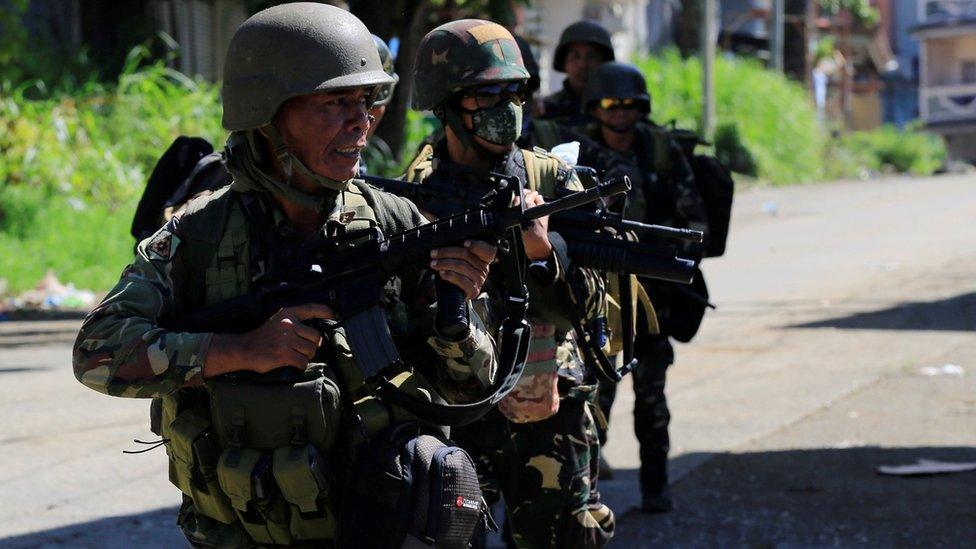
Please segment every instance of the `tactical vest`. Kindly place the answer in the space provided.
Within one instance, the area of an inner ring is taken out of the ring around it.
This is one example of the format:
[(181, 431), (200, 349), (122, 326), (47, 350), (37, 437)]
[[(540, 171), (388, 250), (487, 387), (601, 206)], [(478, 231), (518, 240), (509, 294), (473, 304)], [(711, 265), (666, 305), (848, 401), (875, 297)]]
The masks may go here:
[[(286, 544), (335, 538), (338, 499), (341, 489), (335, 474), (347, 466), (336, 463), (336, 441), (341, 429), (354, 441), (363, 441), (393, 423), (414, 419), (404, 411), (379, 401), (366, 386), (347, 344), (341, 328), (324, 346), (330, 350), (328, 364), (313, 364), (295, 381), (271, 383), (224, 376), (206, 381), (206, 388), (185, 388), (156, 400), (155, 430), (168, 441), (169, 479), (192, 501), (196, 512), (234, 529), (238, 523), (252, 540), (260, 544)], [(249, 217), (248, 197), (225, 187), (208, 197), (191, 202), (181, 220), (188, 285), (183, 294), (186, 307), (201, 307), (247, 293), (264, 265), (251, 259), (257, 222)], [(342, 224), (348, 233), (377, 224), (383, 229), (390, 227), (389, 218), (377, 214), (358, 181), (341, 194), (339, 207), (329, 219)], [(429, 386), (416, 373), (404, 372), (392, 380), (397, 386), (421, 396)]]

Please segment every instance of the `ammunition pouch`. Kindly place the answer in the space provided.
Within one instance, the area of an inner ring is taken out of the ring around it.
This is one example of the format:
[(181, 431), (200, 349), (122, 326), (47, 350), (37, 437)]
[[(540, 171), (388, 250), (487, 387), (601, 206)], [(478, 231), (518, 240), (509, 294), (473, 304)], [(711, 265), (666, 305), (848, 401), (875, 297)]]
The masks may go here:
[(341, 427), (339, 389), (335, 381), (320, 366), (314, 365), (294, 381), (271, 383), (224, 376), (209, 381), (206, 393), (197, 390), (194, 399), (171, 396), (164, 398), (160, 420), (162, 436), (168, 439), (167, 450), (170, 457), (170, 480), (193, 500), (196, 512), (224, 523), (239, 522), (254, 541), (260, 544), (287, 544), (302, 540), (334, 539), (336, 521), (332, 509), (336, 494), (333, 472), (327, 459)]

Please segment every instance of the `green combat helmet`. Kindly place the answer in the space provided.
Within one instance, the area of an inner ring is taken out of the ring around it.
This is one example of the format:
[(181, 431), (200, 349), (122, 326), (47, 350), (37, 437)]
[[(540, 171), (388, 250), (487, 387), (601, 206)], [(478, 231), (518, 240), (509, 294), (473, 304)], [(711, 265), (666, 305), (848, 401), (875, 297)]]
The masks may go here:
[(569, 46), (572, 42), (586, 42), (596, 45), (602, 52), (606, 61), (616, 60), (610, 34), (603, 26), (593, 21), (583, 20), (572, 24), (565, 28), (561, 34), (553, 59), (553, 69), (559, 72), (565, 72), (564, 65)]
[(412, 106), (418, 110), (433, 110), (435, 115), (460, 138), (465, 147), (481, 148), (471, 135), (476, 135), (490, 142), (501, 144), (512, 144), (519, 138), (522, 125), (522, 113), (521, 102), (517, 105), (507, 101), (493, 107), (470, 111), (474, 128), (468, 131), (459, 114), (464, 110), (458, 101), (451, 101), (460, 90), (473, 87), (510, 84), (524, 84), (530, 76), (524, 65), (518, 44), (508, 30), (499, 24), (483, 20), (467, 19), (447, 23), (436, 28), (427, 34), (419, 45), (414, 73), (415, 89)]
[(398, 82), (399, 78), (395, 71), (393, 54), (385, 41), (373, 33), (372, 38), (379, 55), (383, 69), (388, 75), (394, 79), (393, 83), (387, 85), (383, 85), (378, 88), (373, 104), (375, 106), (381, 106), (390, 103), (395, 86)]
[(447, 23), (436, 28), (426, 35), (419, 46), (415, 71), (415, 88), (412, 106), (418, 110), (429, 110), (435, 108), (459, 90), (478, 85), (527, 80), (530, 76), (524, 65), (519, 48), (510, 32), (501, 25), (483, 20), (467, 19)]
[(281, 103), (292, 97), (364, 86), (376, 86), (395, 83), (394, 79), (385, 71), (375, 44), (364, 24), (349, 12), (329, 5), (306, 2), (280, 5), (261, 11), (244, 22), (235, 33), (229, 46), (224, 67), (222, 97), (224, 108), (222, 124), (230, 132), (254, 129), (270, 124)]
[(597, 67), (588, 80), (583, 96), (583, 103), (584, 111), (590, 112), (600, 100), (605, 98), (624, 99), (630, 99), (636, 102), (643, 114), (650, 114), (651, 104), (644, 75), (634, 65), (616, 62), (608, 62)]
[[(289, 183), (293, 170), (297, 170), (319, 185), (337, 191), (343, 191), (349, 182), (332, 180), (312, 171), (285, 146), (272, 121), (282, 103), (293, 97), (360, 87), (377, 87), (394, 83), (394, 79), (384, 71), (377, 49), (368, 30), (360, 20), (347, 11), (325, 4), (304, 2), (279, 5), (262, 11), (249, 18), (236, 31), (229, 46), (224, 67), (222, 95), (224, 109), (222, 123), (224, 128), (232, 132), (227, 142), (227, 167), (240, 187), (250, 180), (267, 190), (279, 193), (293, 201), (314, 210), (330, 207), (329, 199), (303, 192)], [(288, 180), (279, 181), (262, 171), (255, 131), (262, 127), (285, 171)]]
[(529, 76), (526, 86), (526, 96), (531, 95), (538, 91), (541, 82), (538, 62), (535, 58), (530, 45), (522, 36), (515, 35), (514, 38), (519, 46), (525, 68), (528, 72)]

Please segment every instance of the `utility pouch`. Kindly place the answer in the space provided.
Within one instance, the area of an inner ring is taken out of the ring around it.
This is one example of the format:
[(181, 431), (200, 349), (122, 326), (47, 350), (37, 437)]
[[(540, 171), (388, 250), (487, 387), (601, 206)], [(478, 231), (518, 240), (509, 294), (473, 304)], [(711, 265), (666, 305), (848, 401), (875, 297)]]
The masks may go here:
[(194, 501), (195, 506), (198, 511), (216, 520), (226, 523), (232, 522), (235, 517), (230, 501), (221, 490), (217, 478), (216, 469), (219, 450), (215, 441), (210, 418), (205, 410), (198, 408), (189, 408), (178, 414), (164, 431), (170, 442), (166, 445), (169, 456), (169, 480)]
[(274, 477), (281, 492), (283, 499), (292, 505), (289, 530), (294, 537), (301, 539), (334, 538), (336, 521), (324, 503), (328, 487), (335, 484), (328, 478), (328, 471), (323, 457), (311, 444), (304, 446), (290, 446), (276, 449), (273, 456), (273, 465)]
[(333, 447), (340, 425), (340, 402), (338, 385), (330, 378), (325, 376), (320, 365), (310, 368), (294, 382), (267, 383), (241, 379), (218, 378), (208, 383), (215, 430), (223, 447), (237, 445), (270, 452), (280, 447), (310, 443), (317, 447), (320, 452), (326, 452)]

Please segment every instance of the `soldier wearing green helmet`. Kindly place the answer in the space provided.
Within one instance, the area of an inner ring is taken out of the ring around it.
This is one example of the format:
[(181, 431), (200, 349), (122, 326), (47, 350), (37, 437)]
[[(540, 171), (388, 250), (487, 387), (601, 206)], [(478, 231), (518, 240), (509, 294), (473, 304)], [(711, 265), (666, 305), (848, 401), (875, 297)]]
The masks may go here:
[[(599, 144), (612, 174), (628, 174), (632, 182), (626, 216), (636, 221), (700, 230), (707, 233), (708, 226), (705, 207), (692, 168), (668, 128), (657, 126), (647, 118), (652, 108), (644, 76), (636, 66), (610, 61), (601, 65), (592, 73), (583, 96), (585, 111), (595, 119), (581, 131)], [(668, 491), (667, 459), (670, 446), (668, 428), (670, 416), (664, 389), (667, 369), (674, 361), (674, 351), (670, 338), (679, 338), (676, 318), (689, 290), (664, 281), (642, 280), (657, 315), (659, 333), (643, 332), (636, 334), (634, 345), (638, 366), (631, 372), (635, 394), (634, 428), (639, 444), (642, 511), (650, 513), (667, 512), (673, 507)], [(600, 383), (600, 400), (604, 415), (609, 417), (616, 391), (616, 384)], [(700, 259), (703, 251), (699, 244), (682, 250), (681, 256)], [(703, 282), (700, 271), (690, 291), (696, 291)]]
[(360, 160), (360, 175), (369, 174), (368, 165), (374, 170), (390, 167), (395, 163), (395, 156), (387, 143), (375, 133), (385, 114), (387, 106), (392, 99), (396, 84), (400, 80), (395, 71), (393, 54), (386, 42), (378, 36), (373, 33), (372, 38), (380, 58), (383, 69), (393, 80), (393, 82), (379, 86), (370, 109), (369, 113), (372, 118), (367, 137), (368, 141)]
[[(496, 482), (505, 499), (507, 522), (517, 547), (601, 547), (612, 537), (614, 514), (600, 500), (589, 472), (598, 444), (594, 422), (595, 391), (571, 337), (573, 296), (585, 307), (587, 320), (603, 314), (606, 304), (604, 282), (599, 273), (570, 267), (563, 240), (549, 231), (545, 218), (522, 231), (525, 259), (531, 263), (529, 285), (532, 338), (524, 372), (516, 388), (481, 420), (452, 432), (452, 436), (478, 460), (484, 486)], [(524, 89), (530, 77), (517, 44), (509, 31), (496, 23), (480, 20), (459, 20), (439, 26), (425, 36), (418, 49), (415, 73), (414, 109), (432, 111), (444, 125), (444, 137), (423, 148), (407, 169), (406, 178), (419, 184), (442, 179), (463, 194), (468, 186), (480, 185), (489, 172), (518, 176), (528, 188), (522, 199), (527, 206), (538, 205), (561, 189), (576, 190), (583, 188), (573, 168), (542, 149), (520, 149), (515, 145), (522, 130)], [(488, 278), (485, 317), (492, 318), (491, 312), (504, 309), (497, 298), (498, 278)], [(423, 210), (436, 204), (417, 204)], [(570, 289), (570, 280), (580, 281)]]
[[(345, 336), (354, 328), (314, 328), (305, 321), (331, 322), (334, 312), (320, 302), (285, 306), (250, 332), (234, 333), (186, 331), (179, 321), (204, 307), (309, 276), (310, 260), (327, 262), (345, 236), (380, 230), (387, 235), (426, 223), (414, 204), (353, 179), (369, 127), (368, 111), (379, 87), (392, 84), (365, 25), (347, 11), (319, 3), (293, 3), (262, 10), (238, 27), (227, 52), (223, 83), (223, 126), (231, 132), (224, 154), (233, 183), (193, 202), (138, 246), (135, 261), (125, 269), (119, 283), (85, 320), (73, 350), (75, 376), (88, 387), (113, 396), (153, 399), (152, 428), (169, 458), (169, 478), (184, 495), (177, 522), (190, 544), (199, 547), (333, 546), (353, 468), (367, 441), (391, 425), (403, 425), (403, 411), (381, 400), (360, 369)], [(434, 378), (428, 383), (406, 368), (396, 378), (420, 384), (416, 395), (429, 394), (435, 385), (454, 384), (458, 394), (489, 386), (496, 366), (493, 341), (472, 309), (468, 331), (449, 341), (435, 333), (429, 320), (434, 303), (421, 299), (430, 292), (414, 281), (433, 278), (425, 269), (389, 282), (388, 325), (414, 346), (400, 350), (422, 359)], [(469, 246), (439, 248), (432, 270), (471, 297), (478, 295), (496, 251), (484, 242), (472, 241)], [(296, 370), (287, 377), (276, 376), (284, 366)]]
[(575, 126), (586, 122), (586, 114), (583, 110), (581, 101), (583, 92), (593, 70), (602, 63), (615, 60), (615, 56), (610, 34), (602, 25), (593, 21), (583, 20), (567, 26), (561, 34), (553, 59), (553, 69), (566, 74), (562, 89), (546, 97), (543, 102), (543, 110), (540, 114), (543, 118), (556, 120), (567, 125)]

